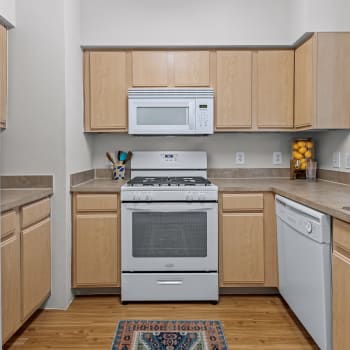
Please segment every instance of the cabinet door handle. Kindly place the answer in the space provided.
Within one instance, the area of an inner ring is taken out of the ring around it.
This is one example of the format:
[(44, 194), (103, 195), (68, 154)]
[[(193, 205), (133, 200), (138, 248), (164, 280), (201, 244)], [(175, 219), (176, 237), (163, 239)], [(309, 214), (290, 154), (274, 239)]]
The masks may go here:
[(183, 281), (179, 280), (159, 280), (158, 279), (157, 284), (162, 285), (182, 285), (183, 283)]

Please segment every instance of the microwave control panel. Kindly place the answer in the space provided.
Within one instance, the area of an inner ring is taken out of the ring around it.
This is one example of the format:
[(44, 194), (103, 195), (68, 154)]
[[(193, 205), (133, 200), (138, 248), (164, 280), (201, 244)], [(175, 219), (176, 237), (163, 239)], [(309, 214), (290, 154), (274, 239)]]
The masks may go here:
[(204, 132), (207, 132), (212, 133), (213, 131), (213, 105), (212, 100), (204, 99), (196, 99), (196, 130)]

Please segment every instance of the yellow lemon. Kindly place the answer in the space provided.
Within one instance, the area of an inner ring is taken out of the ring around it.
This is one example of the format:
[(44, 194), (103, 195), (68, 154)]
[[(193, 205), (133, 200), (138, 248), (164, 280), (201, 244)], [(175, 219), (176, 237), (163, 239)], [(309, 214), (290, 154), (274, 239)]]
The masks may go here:
[(305, 147), (306, 143), (303, 141), (298, 141), (298, 143), (297, 143), (299, 147)]
[(301, 170), (305, 170), (307, 166), (307, 164), (305, 163), (301, 163), (300, 168)]
[(312, 156), (312, 155), (311, 151), (307, 150), (309, 151), (305, 152), (305, 154), (304, 154), (307, 159), (311, 158)]
[(294, 159), (295, 159), (299, 160), (303, 158), (303, 155), (296, 151), (292, 153), (294, 154), (293, 155)]
[(307, 143), (306, 141), (306, 146), (308, 149), (312, 149), (313, 147), (313, 142), (308, 141)]
[(301, 161), (301, 163), (305, 163), (306, 165), (307, 159), (306, 158), (302, 158)]
[(307, 150), (307, 148), (306, 147), (303, 147), (299, 148), (298, 152), (299, 150), (299, 153), (304, 154)]
[(297, 150), (296, 151), (300, 148), (299, 147), (297, 143), (294, 143), (293, 146), (293, 150)]

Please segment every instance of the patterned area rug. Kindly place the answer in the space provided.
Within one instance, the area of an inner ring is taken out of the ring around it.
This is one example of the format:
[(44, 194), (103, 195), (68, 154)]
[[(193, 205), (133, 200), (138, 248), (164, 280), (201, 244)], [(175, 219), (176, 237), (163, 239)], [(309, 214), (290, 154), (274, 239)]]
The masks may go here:
[(116, 331), (111, 350), (228, 350), (226, 342), (221, 325), (220, 321), (206, 320), (197, 320), (185, 321), (173, 320), (169, 321), (147, 320), (120, 320), (117, 326)]

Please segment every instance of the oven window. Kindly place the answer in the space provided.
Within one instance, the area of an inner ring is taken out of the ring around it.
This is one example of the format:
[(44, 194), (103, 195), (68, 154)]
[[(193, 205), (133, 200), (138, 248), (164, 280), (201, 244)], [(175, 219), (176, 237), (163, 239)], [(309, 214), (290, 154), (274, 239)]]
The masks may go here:
[(173, 125), (188, 126), (188, 119), (189, 107), (137, 107), (137, 125), (148, 125), (152, 126)]
[(132, 213), (132, 249), (133, 257), (143, 258), (144, 257), (207, 257), (207, 212), (152, 212), (150, 213)]

